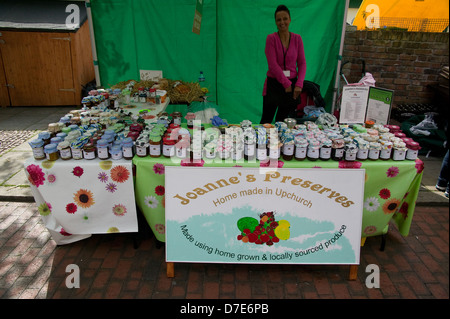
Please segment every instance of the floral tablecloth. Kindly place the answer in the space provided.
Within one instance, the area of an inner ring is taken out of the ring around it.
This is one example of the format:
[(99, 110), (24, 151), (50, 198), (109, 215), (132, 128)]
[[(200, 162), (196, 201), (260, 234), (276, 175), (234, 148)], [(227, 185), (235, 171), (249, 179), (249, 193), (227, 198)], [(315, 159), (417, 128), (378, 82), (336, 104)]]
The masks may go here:
[(86, 238), (93, 234), (123, 232), (137, 232), (138, 228), (133, 181), (132, 162), (127, 160), (103, 161), (98, 159), (88, 160), (77, 160), (37, 161), (30, 157), (24, 164), (26, 174), (31, 185), (31, 189), (36, 202), (41, 219), (57, 244), (66, 244)]
[[(420, 159), (399, 161), (388, 160), (369, 161), (371, 160), (350, 162), (342, 161), (298, 161), (294, 159), (290, 161), (278, 160), (279, 169), (288, 168), (336, 168), (347, 169), (358, 168), (365, 169), (365, 184), (362, 229), (362, 237), (381, 235), (387, 233), (390, 221), (394, 221), (403, 237), (408, 235), (414, 212), (423, 173), (424, 165)], [(142, 211), (156, 238), (165, 243), (165, 167), (178, 165), (185, 166), (193, 165), (190, 163), (163, 157), (156, 158), (146, 157), (141, 158), (135, 156), (132, 162), (136, 165), (135, 192), (137, 206)], [(202, 160), (195, 166), (231, 167), (235, 166), (250, 167), (259, 167), (260, 162), (250, 163), (244, 160), (236, 162), (226, 161), (218, 162), (210, 162)]]

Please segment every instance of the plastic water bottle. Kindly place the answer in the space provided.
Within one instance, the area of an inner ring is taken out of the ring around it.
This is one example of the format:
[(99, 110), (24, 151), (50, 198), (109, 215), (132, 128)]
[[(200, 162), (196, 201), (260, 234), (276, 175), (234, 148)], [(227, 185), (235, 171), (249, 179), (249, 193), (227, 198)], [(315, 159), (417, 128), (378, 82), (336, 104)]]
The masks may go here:
[(200, 70), (200, 72), (199, 79), (198, 77), (199, 82), (205, 82), (205, 77), (202, 70), (201, 72)]

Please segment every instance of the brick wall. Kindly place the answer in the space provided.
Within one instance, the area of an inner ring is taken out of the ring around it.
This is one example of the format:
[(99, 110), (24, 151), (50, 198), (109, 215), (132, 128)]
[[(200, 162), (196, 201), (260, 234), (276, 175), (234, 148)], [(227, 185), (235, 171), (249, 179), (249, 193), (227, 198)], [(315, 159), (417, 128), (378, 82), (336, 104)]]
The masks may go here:
[(361, 77), (361, 71), (362, 67), (361, 60), (365, 60), (366, 72), (372, 73), (378, 87), (394, 90), (394, 105), (418, 103), (431, 103), (435, 93), (426, 86), (430, 84), (435, 84), (439, 82), (441, 67), (449, 65), (449, 33), (406, 32), (402, 31), (354, 31), (348, 30), (345, 36), (343, 61), (351, 61), (342, 68), (345, 75), (350, 83), (358, 82)]

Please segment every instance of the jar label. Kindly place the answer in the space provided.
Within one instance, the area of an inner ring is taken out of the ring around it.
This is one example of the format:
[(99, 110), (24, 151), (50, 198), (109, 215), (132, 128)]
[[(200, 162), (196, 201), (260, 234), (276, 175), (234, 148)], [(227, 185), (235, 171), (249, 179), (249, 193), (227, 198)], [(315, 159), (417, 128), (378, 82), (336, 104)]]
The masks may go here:
[(176, 153), (177, 157), (182, 158), (186, 158), (187, 149), (184, 147), (180, 148), (176, 148)]
[(258, 148), (257, 153), (257, 158), (260, 160), (265, 160), (267, 157), (267, 149), (265, 148)]
[(143, 146), (137, 146), (136, 149), (136, 154), (139, 156), (146, 156), (147, 154), (147, 147)]
[(362, 159), (367, 159), (369, 150), (367, 149), (359, 149), (357, 154), (357, 158)]
[(294, 154), (294, 145), (292, 144), (288, 144), (290, 145), (284, 145), (283, 148), (283, 154), (287, 156), (290, 156)]
[(202, 158), (202, 154), (201, 151), (194, 151), (192, 152), (193, 156), (193, 159), (198, 160), (196, 159), (200, 159)]
[(335, 149), (335, 157), (339, 157), (337, 158), (343, 157), (344, 153), (344, 149), (343, 148), (341, 149)]
[(68, 148), (60, 150), (60, 157), (63, 159), (68, 159), (72, 157), (71, 154), (71, 150)]
[(329, 159), (331, 156), (331, 148), (327, 147), (322, 147), (320, 150), (320, 157), (324, 159)]
[(181, 117), (177, 117), (173, 118), (173, 120), (174, 124), (179, 125), (181, 125)]
[(369, 158), (374, 160), (379, 158), (380, 150), (374, 149), (370, 149), (369, 152)]
[(305, 158), (306, 156), (306, 148), (301, 148), (297, 147), (295, 153), (295, 157), (298, 158)]
[(123, 150), (123, 156), (128, 158), (133, 157), (133, 148), (131, 147), (124, 147)]
[(276, 159), (278, 159), (280, 156), (280, 148), (269, 148), (269, 158)]
[(382, 149), (380, 152), (380, 156), (379, 157), (383, 159), (389, 159), (391, 154), (391, 149), (387, 149), (387, 150)]
[(83, 158), (83, 154), (81, 149), (72, 149), (72, 158), (75, 159), (81, 159)]
[(414, 150), (408, 149), (408, 150), (406, 154), (406, 159), (410, 160), (414, 160), (417, 159), (419, 150)]
[(215, 151), (205, 151), (205, 157), (209, 159), (214, 159), (216, 156)]
[(118, 153), (111, 154), (111, 158), (114, 160), (118, 160), (122, 159), (122, 152), (118, 152)]
[(99, 148), (97, 149), (98, 153), (98, 157), (101, 159), (107, 159), (109, 155), (108, 154), (108, 149), (106, 148)]
[(170, 157), (174, 155), (174, 145), (163, 145), (163, 155), (167, 157)]
[(96, 155), (95, 157), (95, 151), (89, 152), (83, 151), (84, 158), (87, 159), (95, 159)]
[(244, 154), (249, 157), (251, 157), (255, 155), (255, 148), (256, 148), (255, 144), (245, 144), (244, 147)]
[(357, 153), (355, 152), (347, 152), (349, 151), (345, 152), (345, 160), (348, 161), (352, 161), (356, 159), (356, 157)]
[(319, 156), (319, 149), (308, 148), (307, 155), (308, 157), (313, 158), (318, 158)]
[(150, 150), (150, 155), (153, 156), (160, 156), (161, 154), (161, 149), (160, 145), (153, 145), (151, 143), (149, 148)]
[(36, 159), (41, 159), (45, 157), (46, 157), (44, 151), (44, 149), (42, 148), (33, 148), (32, 151), (33, 149), (33, 154)]
[(400, 160), (404, 160), (406, 155), (406, 151), (404, 150), (394, 150), (393, 155), (393, 160), (399, 161)]

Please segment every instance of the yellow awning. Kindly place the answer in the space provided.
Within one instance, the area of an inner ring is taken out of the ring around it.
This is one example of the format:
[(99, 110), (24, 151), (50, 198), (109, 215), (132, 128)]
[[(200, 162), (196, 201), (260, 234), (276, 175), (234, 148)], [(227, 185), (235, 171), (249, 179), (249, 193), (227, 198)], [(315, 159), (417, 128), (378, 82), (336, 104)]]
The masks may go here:
[(449, 0), (363, 0), (363, 1), (354, 19), (353, 24), (358, 30), (383, 28), (388, 27), (394, 27), (407, 29), (410, 31), (435, 32), (442, 32), (448, 26), (449, 16)]

